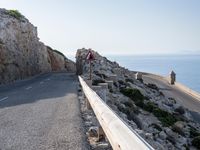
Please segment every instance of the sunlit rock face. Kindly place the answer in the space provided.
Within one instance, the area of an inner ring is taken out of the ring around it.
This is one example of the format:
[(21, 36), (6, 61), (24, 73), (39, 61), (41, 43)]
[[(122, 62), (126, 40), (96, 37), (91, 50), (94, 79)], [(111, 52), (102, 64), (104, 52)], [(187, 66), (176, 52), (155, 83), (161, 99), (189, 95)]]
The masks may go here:
[(47, 46), (48, 55), (49, 57), (52, 71), (65, 71), (74, 72), (76, 71), (76, 67), (74, 62), (66, 58), (63, 54), (56, 50), (54, 50), (51, 48)]
[(75, 71), (75, 66), (73, 62), (69, 60), (61, 53), (59, 53), (44, 45), (39, 39), (37, 35), (37, 28), (30, 23), (29, 20), (20, 14), (17, 16), (9, 11), (4, 9), (0, 9), (0, 84), (4, 83), (8, 83), (16, 80), (21, 79), (38, 74), (45, 73), (53, 71)]

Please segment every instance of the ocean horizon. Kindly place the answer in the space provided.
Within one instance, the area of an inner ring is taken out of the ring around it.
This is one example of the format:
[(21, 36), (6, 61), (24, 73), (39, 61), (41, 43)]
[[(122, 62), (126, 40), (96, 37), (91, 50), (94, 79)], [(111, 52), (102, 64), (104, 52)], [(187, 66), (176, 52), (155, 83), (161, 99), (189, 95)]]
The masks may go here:
[[(116, 61), (121, 66), (133, 71), (138, 71), (151, 73), (160, 75), (164, 76), (168, 76), (171, 71), (173, 70), (176, 74), (176, 78), (177, 82), (181, 83), (195, 91), (199, 92), (200, 94), (200, 54), (173, 54), (175, 55), (170, 54), (168, 55), (164, 54), (162, 55), (103, 55), (106, 57), (110, 60), (112, 61)], [(73, 56), (68, 56), (71, 60), (75, 61), (75, 57)]]
[(175, 54), (177, 55), (131, 55), (127, 56), (127, 55), (122, 56), (116, 55), (111, 55), (105, 56), (109, 59), (113, 61), (115, 61), (120, 64), (119, 65), (129, 69), (129, 70), (136, 71), (146, 72), (160, 75), (164, 76), (168, 76), (171, 71), (173, 70), (176, 74), (176, 78), (177, 82), (179, 82), (185, 85), (195, 91), (200, 92), (200, 54), (194, 55), (195, 54), (189, 55), (181, 55)]

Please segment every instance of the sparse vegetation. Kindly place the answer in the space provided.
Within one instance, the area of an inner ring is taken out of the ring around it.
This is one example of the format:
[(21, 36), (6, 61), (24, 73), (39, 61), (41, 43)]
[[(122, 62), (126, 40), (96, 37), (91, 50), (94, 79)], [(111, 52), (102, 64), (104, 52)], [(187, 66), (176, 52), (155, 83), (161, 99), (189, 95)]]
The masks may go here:
[(99, 80), (94, 80), (92, 81), (92, 85), (98, 85), (100, 83), (105, 83), (105, 81), (101, 79), (97, 79)]
[(177, 121), (178, 121), (176, 117), (170, 113), (161, 109), (157, 107), (156, 106), (153, 110), (153, 114), (160, 120), (164, 127), (165, 126), (171, 126)]
[(139, 101), (137, 102), (142, 101), (143, 103), (144, 97), (138, 89), (124, 88), (125, 89), (121, 89), (120, 92), (131, 99), (135, 102), (136, 102)]
[(189, 146), (186, 144), (182, 145), (184, 146), (186, 150), (190, 150)]
[(64, 57), (65, 60), (66, 58), (66, 56), (64, 54), (57, 50), (52, 49), (51, 47), (47, 46), (48, 49), (54, 52), (59, 54), (60, 55)]
[(129, 78), (126, 78), (125, 81), (127, 82), (134, 83), (134, 80)]
[(13, 17), (17, 19), (20, 19), (22, 17), (21, 13), (17, 10), (8, 10), (8, 14)]
[(65, 58), (67, 57), (64, 55), (64, 54), (57, 50), (52, 50), (55, 52), (59, 54)]
[(200, 136), (200, 132), (197, 132), (199, 131), (194, 128), (195, 127), (190, 127), (190, 138), (194, 138), (195, 137)]
[(148, 103), (144, 104), (142, 108), (147, 111), (152, 113), (153, 111), (156, 107), (154, 103), (152, 102), (146, 102)]
[(171, 126), (177, 121), (178, 121), (177, 117), (170, 113), (166, 111), (161, 109), (154, 104), (155, 103), (149, 102), (145, 104), (144, 101), (144, 97), (138, 89), (125, 88), (120, 91), (122, 93), (126, 96), (133, 100), (136, 106), (138, 106), (143, 109), (154, 114), (163, 125), (164, 126)]
[(146, 100), (150, 100), (152, 98), (149, 96), (144, 96), (145, 101)]
[(200, 136), (195, 137), (192, 141), (192, 145), (198, 149), (200, 149)]

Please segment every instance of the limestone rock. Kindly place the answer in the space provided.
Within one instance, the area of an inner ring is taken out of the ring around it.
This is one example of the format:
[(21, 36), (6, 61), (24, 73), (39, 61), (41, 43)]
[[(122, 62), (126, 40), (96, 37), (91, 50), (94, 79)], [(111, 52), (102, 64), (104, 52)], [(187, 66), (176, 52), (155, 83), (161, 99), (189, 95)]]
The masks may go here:
[(98, 135), (98, 131), (97, 133), (98, 127), (94, 126), (96, 127), (90, 127), (88, 131), (88, 136), (91, 137), (97, 137)]
[(50, 63), (52, 71), (66, 71), (75, 72), (76, 68), (75, 70), (76, 66), (75, 68), (75, 63), (68, 59), (60, 52), (56, 50), (54, 50), (48, 46), (47, 45), (47, 50), (49, 58), (48, 59)]
[(159, 138), (162, 138), (160, 139), (165, 140), (167, 136), (164, 131), (161, 131), (159, 134)]
[(9, 11), (4, 9), (0, 9), (0, 84), (5, 83), (11, 82), (15, 80), (21, 79), (38, 74), (45, 73), (53, 71), (60, 71), (67, 70), (65, 71), (71, 70), (75, 71), (75, 64), (66, 60), (64, 56), (60, 53), (55, 53), (55, 51), (50, 51), (48, 47), (46, 47), (43, 43), (39, 41), (37, 34), (37, 27), (33, 26), (22, 14), (19, 18), (17, 18), (9, 14)]

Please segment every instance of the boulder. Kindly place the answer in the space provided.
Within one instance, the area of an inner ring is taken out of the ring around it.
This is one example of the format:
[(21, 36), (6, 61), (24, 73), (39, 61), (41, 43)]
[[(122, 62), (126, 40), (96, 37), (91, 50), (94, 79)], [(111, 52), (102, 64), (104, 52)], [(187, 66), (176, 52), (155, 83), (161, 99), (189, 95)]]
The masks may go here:
[(172, 130), (177, 133), (184, 136), (185, 135), (184, 131), (185, 123), (182, 121), (178, 121), (172, 126)]
[(159, 134), (159, 138), (163, 140), (165, 140), (167, 137), (166, 133), (163, 131), (162, 130)]
[(90, 127), (88, 131), (88, 136), (91, 137), (97, 137), (98, 135), (98, 127), (94, 126), (92, 127)]

